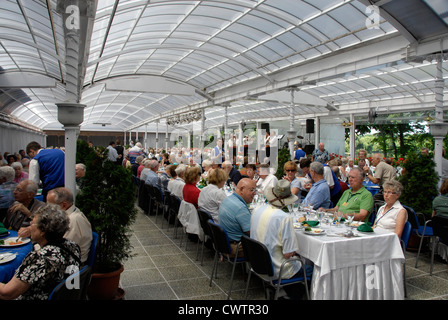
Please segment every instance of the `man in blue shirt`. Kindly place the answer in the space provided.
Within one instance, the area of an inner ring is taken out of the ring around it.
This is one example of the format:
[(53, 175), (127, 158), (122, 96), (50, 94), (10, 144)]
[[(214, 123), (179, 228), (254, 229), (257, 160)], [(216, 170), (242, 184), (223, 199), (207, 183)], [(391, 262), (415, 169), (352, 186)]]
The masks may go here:
[(295, 152), (295, 156), (294, 159), (296, 160), (300, 160), (302, 158), (306, 157), (306, 155), (305, 151), (302, 150), (302, 144), (298, 144), (298, 148)]
[[(219, 215), (218, 217), (219, 223), (226, 231), (232, 248), (231, 256), (235, 256), (237, 245), (243, 234), (250, 235), (250, 227), (251, 213), (247, 204), (251, 203), (256, 193), (256, 181), (248, 178), (242, 178), (239, 182), (234, 193), (223, 200), (219, 208)], [(243, 257), (243, 252), (241, 247), (238, 253), (238, 257)]]
[(46, 196), (49, 191), (55, 188), (65, 186), (65, 155), (63, 151), (59, 149), (43, 149), (39, 143), (33, 141), (28, 144), (26, 148), (26, 152), (32, 159), (29, 166), (29, 179), (35, 181), (38, 185), (42, 180), (42, 194), (45, 203), (46, 201)]
[(311, 187), (306, 197), (303, 202), (305, 206), (308, 205), (312, 205), (314, 209), (322, 208), (330, 208), (330, 189), (323, 175), (324, 173), (324, 168), (321, 162), (313, 162), (310, 166), (310, 174), (314, 182)]

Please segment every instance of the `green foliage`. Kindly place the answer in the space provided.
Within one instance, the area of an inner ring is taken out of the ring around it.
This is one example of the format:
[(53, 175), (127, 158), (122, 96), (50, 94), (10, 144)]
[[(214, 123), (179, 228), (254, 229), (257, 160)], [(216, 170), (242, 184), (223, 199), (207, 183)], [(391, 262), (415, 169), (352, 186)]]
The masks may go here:
[(438, 195), (437, 185), (439, 178), (435, 168), (436, 164), (431, 156), (425, 156), (418, 152), (412, 152), (407, 155), (406, 163), (403, 164), (404, 172), (399, 180), (405, 189), (400, 197), (400, 202), (403, 204), (413, 208), (417, 212), (423, 213), (428, 217), (432, 214), (432, 199)]
[(279, 180), (282, 179), (285, 174), (284, 171), (284, 164), (288, 161), (290, 161), (291, 156), (288, 148), (283, 148), (279, 150), (278, 155), (278, 167), (276, 172), (275, 175)]
[(91, 153), (92, 149), (91, 149), (86, 141), (78, 139), (77, 142), (77, 148), (76, 159), (76, 163), (85, 163), (87, 156)]
[(113, 162), (109, 161), (100, 153), (98, 153), (93, 150), (85, 157), (84, 162), (87, 166), (83, 190), (76, 196), (76, 206), (86, 215), (90, 222), (94, 231), (98, 233), (100, 237), (100, 241), (97, 248), (95, 264), (94, 268), (96, 272), (103, 273), (115, 270), (126, 260), (131, 256), (131, 246), (129, 238), (130, 227), (134, 221), (137, 213), (135, 206), (135, 185), (132, 174), (122, 166), (117, 165)]

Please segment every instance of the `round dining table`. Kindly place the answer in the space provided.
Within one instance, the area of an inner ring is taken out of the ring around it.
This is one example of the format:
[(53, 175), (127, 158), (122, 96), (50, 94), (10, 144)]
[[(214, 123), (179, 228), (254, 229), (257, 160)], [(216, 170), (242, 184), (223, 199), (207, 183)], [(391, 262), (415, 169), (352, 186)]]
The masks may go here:
[[(28, 254), (28, 253), (32, 251), (33, 245), (31, 241), (27, 242), (22, 245), (18, 245), (13, 247), (6, 247), (0, 246), (0, 257), (6, 253), (10, 253), (15, 254), (15, 258), (11, 261), (1, 262), (10, 259), (4, 259), (0, 260), (0, 282), (5, 283), (9, 282), (14, 275), (15, 271), (21, 264), (24, 259)], [(0, 240), (4, 240), (11, 237), (18, 237), (17, 231), (10, 230), (8, 235), (0, 238)]]

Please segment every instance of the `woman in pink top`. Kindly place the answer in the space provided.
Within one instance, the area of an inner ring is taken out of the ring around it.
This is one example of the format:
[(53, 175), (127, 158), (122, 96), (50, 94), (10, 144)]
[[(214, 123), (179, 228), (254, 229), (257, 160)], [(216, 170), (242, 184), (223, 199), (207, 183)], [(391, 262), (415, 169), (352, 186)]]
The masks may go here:
[(14, 182), (18, 183), (22, 181), (23, 180), (27, 180), (29, 179), (29, 175), (28, 173), (23, 171), (23, 167), (21, 163), (19, 162), (13, 162), (11, 165), (11, 166), (15, 171), (15, 175)]

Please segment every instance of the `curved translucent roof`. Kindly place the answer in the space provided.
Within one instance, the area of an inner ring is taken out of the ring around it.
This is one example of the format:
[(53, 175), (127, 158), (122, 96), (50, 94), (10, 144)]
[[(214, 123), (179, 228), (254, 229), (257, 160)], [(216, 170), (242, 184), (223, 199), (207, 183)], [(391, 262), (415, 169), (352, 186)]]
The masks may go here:
[(442, 52), (444, 79), (448, 74), (447, 56), (448, 38), (447, 9), (442, 0), (377, 1), (319, 0), (224, 0), (195, 1), (101, 0), (95, 5), (87, 6), (87, 18), (80, 21), (85, 32), (81, 37), (79, 70), (72, 70), (66, 63), (66, 38), (62, 13), (64, 1), (22, 1), (4, 0), (0, 9), (0, 111), (40, 129), (59, 129), (63, 126), (58, 122), (56, 103), (63, 102), (69, 97), (67, 89), (71, 78), (79, 79), (79, 103), (86, 105), (81, 130), (135, 130), (146, 125), (153, 130), (157, 120), (163, 126), (168, 117), (204, 108), (207, 127), (233, 125), (241, 122), (281, 120), (289, 119), (291, 106), (297, 120), (315, 117), (344, 117), (351, 113), (365, 114), (373, 107), (382, 112), (434, 109), (434, 83), (436, 72), (435, 54)]

